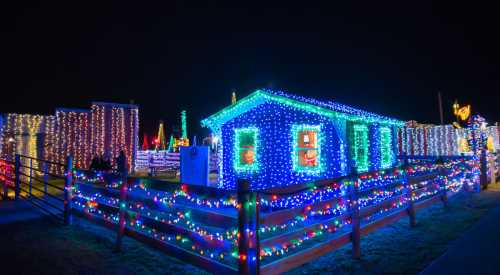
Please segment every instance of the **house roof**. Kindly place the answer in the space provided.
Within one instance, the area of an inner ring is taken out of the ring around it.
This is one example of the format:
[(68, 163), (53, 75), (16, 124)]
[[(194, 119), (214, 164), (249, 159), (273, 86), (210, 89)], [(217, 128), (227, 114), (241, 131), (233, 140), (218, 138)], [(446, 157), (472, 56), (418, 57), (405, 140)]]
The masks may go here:
[(257, 90), (248, 96), (240, 100), (235, 104), (227, 107), (207, 118), (201, 121), (202, 126), (211, 128), (213, 130), (220, 128), (221, 125), (230, 120), (258, 106), (267, 102), (275, 102), (286, 105), (309, 112), (316, 113), (324, 116), (349, 120), (354, 121), (375, 122), (400, 126), (404, 126), (404, 122), (396, 119), (376, 114), (331, 101), (321, 101), (311, 98), (304, 97), (286, 93), (281, 91), (266, 90)]
[(92, 102), (91, 105), (106, 106), (110, 107), (125, 108), (129, 108), (131, 109), (138, 108), (138, 105), (134, 104), (125, 104), (119, 103), (101, 102)]

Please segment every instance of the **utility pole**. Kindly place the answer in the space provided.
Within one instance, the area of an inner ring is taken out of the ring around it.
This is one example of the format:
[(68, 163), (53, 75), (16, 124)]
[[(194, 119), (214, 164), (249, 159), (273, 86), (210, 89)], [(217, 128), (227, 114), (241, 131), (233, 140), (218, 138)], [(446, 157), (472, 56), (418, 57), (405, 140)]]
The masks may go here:
[(438, 101), (439, 107), (440, 121), (440, 125), (444, 125), (443, 112), (442, 102), (441, 93), (442, 92), (438, 91)]

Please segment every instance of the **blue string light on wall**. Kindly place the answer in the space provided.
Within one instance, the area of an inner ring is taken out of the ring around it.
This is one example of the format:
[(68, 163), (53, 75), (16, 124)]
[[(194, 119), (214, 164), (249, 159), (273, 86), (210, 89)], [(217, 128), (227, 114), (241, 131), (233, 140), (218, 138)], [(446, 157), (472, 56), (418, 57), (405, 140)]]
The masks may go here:
[[(297, 184), (320, 179), (337, 177), (349, 173), (348, 161), (353, 155), (363, 152), (367, 153), (359, 158), (358, 171), (377, 170), (382, 164), (382, 158), (386, 161), (383, 166), (388, 167), (394, 165), (395, 159), (384, 154), (393, 155), (396, 148), (394, 136), (385, 132), (382, 137), (379, 128), (388, 129), (390, 133), (402, 126), (403, 122), (332, 102), (324, 102), (284, 93), (280, 91), (259, 90), (202, 121), (203, 126), (211, 128), (213, 134), (218, 136), (221, 143), (218, 154), (221, 159), (219, 171), (219, 187), (235, 189), (237, 177), (250, 179), (252, 189), (262, 189)], [(348, 133), (349, 129), (356, 129), (358, 137), (354, 138)], [(382, 149), (381, 141), (387, 143)]]

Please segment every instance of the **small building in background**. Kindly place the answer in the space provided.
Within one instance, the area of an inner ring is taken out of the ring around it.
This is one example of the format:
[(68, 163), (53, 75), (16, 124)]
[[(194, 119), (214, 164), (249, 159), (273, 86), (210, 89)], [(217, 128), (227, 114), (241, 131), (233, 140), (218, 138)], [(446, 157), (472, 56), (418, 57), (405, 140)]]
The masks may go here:
[(463, 154), (468, 155), (473, 155), (473, 148), (472, 139), (474, 130), (477, 139), (482, 138), (489, 152), (494, 152), (500, 150), (499, 135), (499, 128), (497, 124), (482, 127), (475, 130), (468, 128), (457, 128), (451, 124), (443, 125), (421, 124), (412, 121), (408, 121), (405, 126), (398, 131), (398, 154), (412, 156), (458, 156)]
[(54, 162), (61, 163), (65, 163), (66, 159), (66, 156), (70, 155), (74, 157), (73, 164), (77, 167), (83, 169), (87, 169), (91, 159), (90, 160), (89, 144), (91, 140), (90, 138), (89, 131), (91, 123), (90, 118), (90, 110), (86, 109), (79, 109), (57, 108), (55, 114), (55, 122), (51, 144), (49, 147), (51, 150), (49, 159)]
[(121, 150), (126, 153), (129, 171), (134, 171), (136, 154), (139, 144), (139, 109), (137, 105), (131, 104), (123, 104), (100, 102), (92, 102), (91, 111), (90, 151), (91, 156), (100, 155), (110, 158), (113, 165)]
[(96, 156), (102, 156), (109, 159), (113, 165), (121, 150), (126, 153), (129, 169), (133, 171), (135, 164), (135, 158), (138, 144), (139, 110), (137, 105), (94, 102), (90, 109), (76, 109), (60, 108), (56, 109), (55, 115), (7, 114), (2, 116), (0, 153), (2, 158), (13, 159), (16, 153), (60, 163), (64, 163), (67, 156), (73, 155), (75, 168), (88, 169), (92, 158)]
[(30, 156), (37, 158), (48, 158), (50, 154), (50, 149), (55, 121), (55, 117), (50, 115), (42, 115), (20, 114), (10, 113), (1, 116), (2, 123), (1, 126), (1, 136), (0, 140), (1, 144), (1, 150), (0, 157), (5, 159), (14, 160), (15, 154), (20, 154)]

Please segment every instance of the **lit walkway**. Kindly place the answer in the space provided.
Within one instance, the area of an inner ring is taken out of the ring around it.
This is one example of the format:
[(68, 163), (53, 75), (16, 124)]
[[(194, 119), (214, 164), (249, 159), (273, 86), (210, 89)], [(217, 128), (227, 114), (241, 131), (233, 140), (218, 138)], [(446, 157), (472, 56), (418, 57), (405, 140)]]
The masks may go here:
[[(432, 263), (421, 273), (422, 275), (445, 274), (500, 274), (500, 204), (477, 222), (470, 230), (465, 233), (462, 237), (451, 244), (446, 252)], [(488, 188), (492, 191), (500, 193), (500, 182)]]

